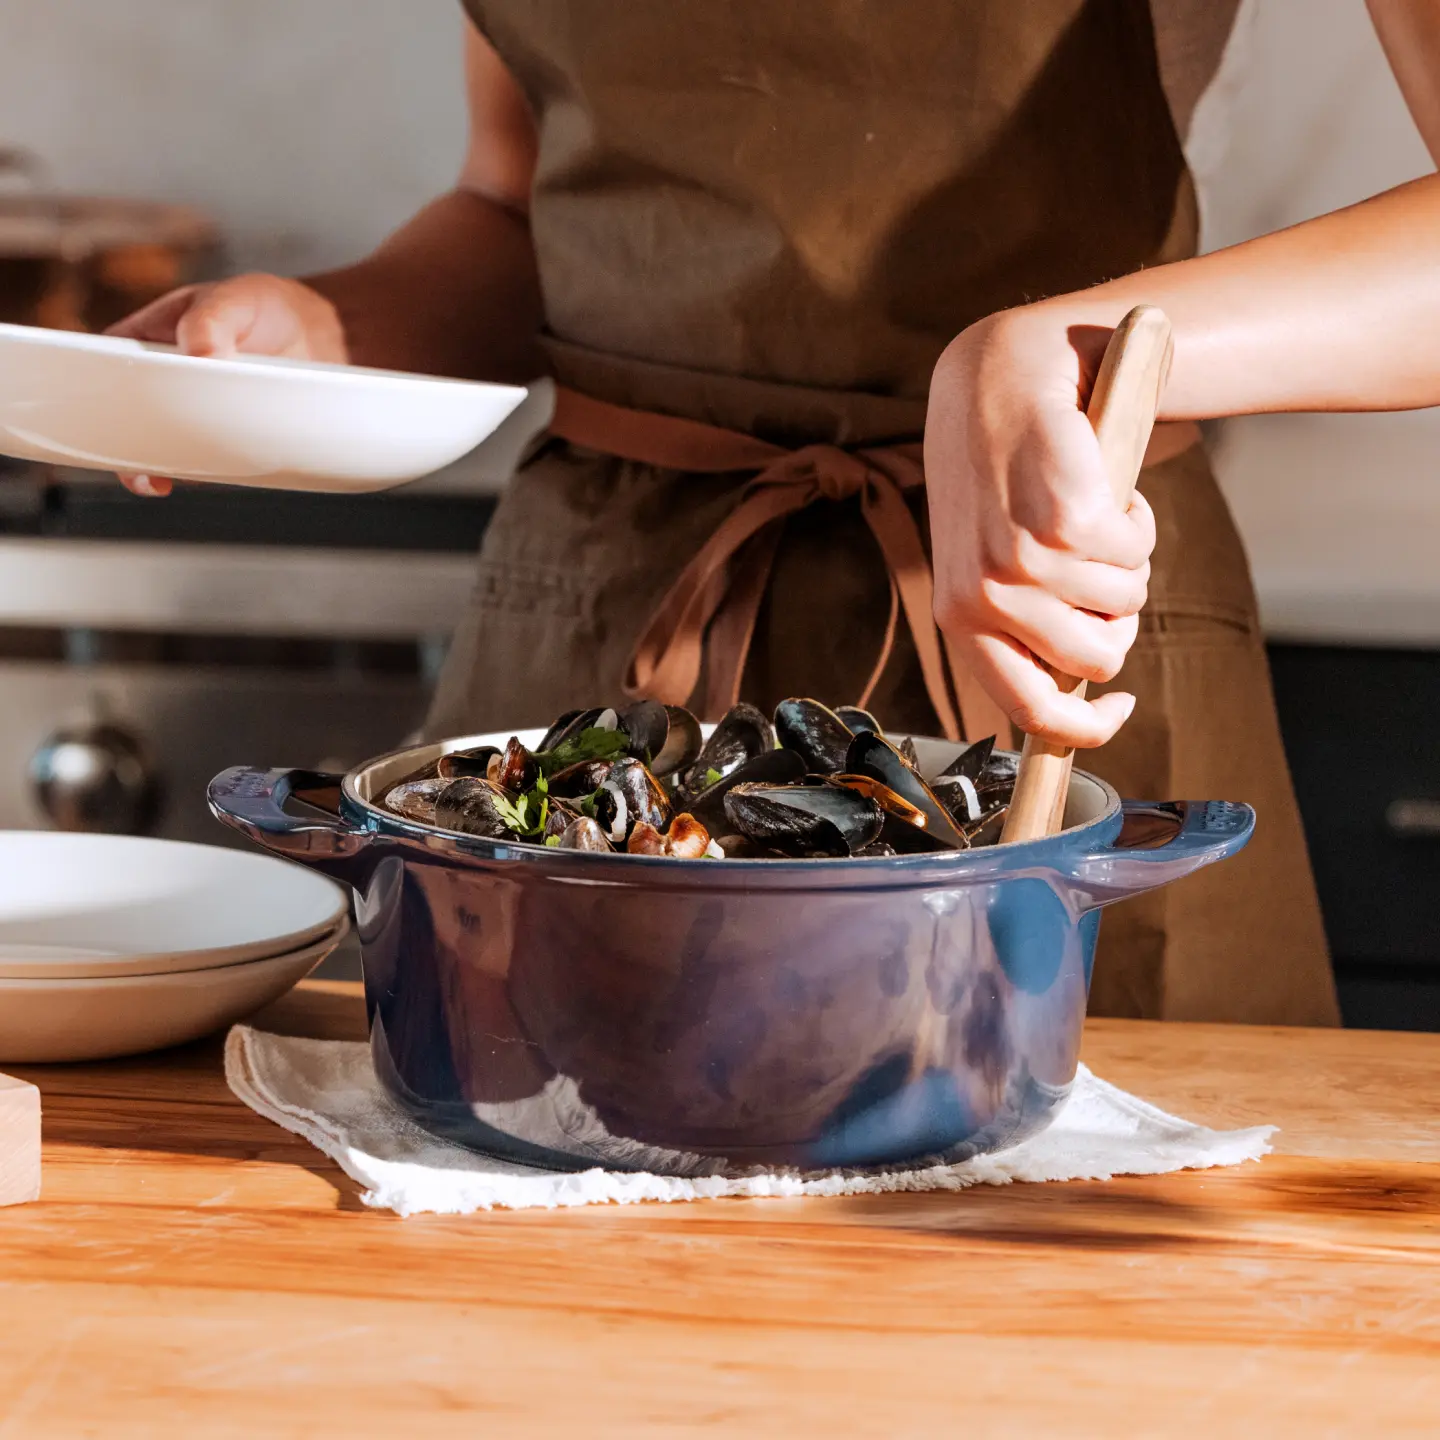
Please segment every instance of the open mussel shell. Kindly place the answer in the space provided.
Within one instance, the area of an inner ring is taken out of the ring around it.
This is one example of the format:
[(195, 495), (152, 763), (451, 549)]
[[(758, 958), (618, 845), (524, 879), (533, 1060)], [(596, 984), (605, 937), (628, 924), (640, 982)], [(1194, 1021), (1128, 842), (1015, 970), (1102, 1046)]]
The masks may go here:
[(440, 793), (452, 782), (448, 779), (436, 776), (403, 782), (391, 788), (384, 797), (384, 807), (403, 818), (422, 824), (436, 824), (436, 801)]
[(867, 731), (883, 735), (882, 728), (875, 716), (863, 708), (856, 706), (835, 707), (834, 713), (855, 735)]
[(702, 731), (698, 719), (684, 707), (665, 705), (652, 700), (642, 700), (619, 712), (618, 721), (627, 738), (627, 749), (632, 756), (645, 762), (653, 775), (662, 778), (691, 765), (702, 748)]
[(619, 725), (615, 710), (596, 707), (588, 709), (570, 711), (561, 716), (546, 733), (537, 749), (541, 753), (548, 753), (566, 741), (576, 738), (585, 730), (593, 728), (614, 729)]
[(592, 794), (607, 778), (615, 762), (610, 760), (585, 760), (565, 768), (548, 777), (549, 795), (573, 799)]
[(741, 784), (730, 790), (724, 801), (726, 815), (732, 828), (756, 843), (798, 857), (854, 855), (880, 837), (885, 815), (877, 801), (845, 786), (823, 784), (809, 785)]
[(886, 784), (872, 776), (840, 773), (836, 775), (824, 777), (825, 783), (853, 789), (877, 802), (886, 815), (914, 828), (925, 829), (928, 823), (925, 813)]
[[(941, 848), (956, 849), (968, 848), (968, 842), (944, 805), (900, 751), (882, 736), (867, 732), (853, 738), (844, 768), (846, 772), (872, 777), (882, 782), (925, 815), (924, 835), (930, 843)], [(896, 842), (888, 832), (885, 839)]]
[(579, 810), (562, 798), (552, 795), (547, 795), (546, 817), (543, 829), (542, 841), (554, 837), (561, 837), (564, 833), (575, 821), (584, 818)]
[(436, 798), (435, 823), (445, 829), (493, 839), (517, 839), (498, 806), (509, 799), (498, 786), (490, 781), (476, 777), (461, 777), (449, 782)]
[(644, 821), (663, 833), (671, 819), (671, 805), (663, 788), (643, 763), (635, 758), (623, 758), (613, 764), (604, 781), (595, 794), (595, 817), (609, 838), (618, 845), (623, 843), (635, 825)]
[(974, 781), (962, 774), (936, 779), (932, 785), (932, 791), (962, 830), (966, 826), (979, 820), (985, 811)]
[(741, 702), (732, 707), (716, 724), (708, 740), (704, 743), (691, 764), (683, 769), (679, 781), (679, 794), (693, 798), (709, 790), (708, 777), (712, 772), (724, 779), (732, 775), (753, 758), (775, 751), (776, 742), (775, 730), (769, 718), (754, 706)]
[(849, 747), (855, 736), (848, 726), (829, 708), (811, 698), (789, 698), (777, 706), (774, 719), (775, 730), (780, 745), (800, 755), (810, 773), (831, 774), (847, 768), (846, 759)]
[(725, 796), (737, 785), (747, 783), (791, 784), (800, 781), (806, 773), (805, 762), (792, 750), (770, 749), (745, 760), (714, 784), (689, 797), (682, 791), (680, 797), (686, 808), (714, 835), (723, 835), (729, 830), (724, 807)]
[(573, 850), (600, 851), (610, 851), (614, 848), (599, 823), (592, 819), (582, 816), (572, 821), (560, 835), (557, 848)]
[(440, 757), (436, 764), (436, 774), (443, 779), (452, 779), (464, 776), (483, 778), (496, 778), (491, 773), (492, 767), (498, 772), (498, 764), (492, 766), (492, 762), (499, 762), (505, 753), (497, 747), (488, 745), (450, 752)]

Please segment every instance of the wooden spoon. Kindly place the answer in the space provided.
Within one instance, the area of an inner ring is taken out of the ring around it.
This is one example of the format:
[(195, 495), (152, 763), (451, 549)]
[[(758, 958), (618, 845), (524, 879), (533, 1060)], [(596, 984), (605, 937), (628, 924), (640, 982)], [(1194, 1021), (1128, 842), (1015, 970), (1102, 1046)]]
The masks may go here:
[[(1172, 355), (1172, 330), (1167, 316), (1157, 307), (1141, 305), (1129, 312), (1116, 328), (1107, 347), (1087, 409), (1116, 502), (1127, 509), (1143, 462)], [(1026, 736), (1013, 792), (1000, 843), (1030, 840), (1059, 832), (1073, 763), (1073, 750)], [(1055, 674), (1061, 691), (1083, 696), (1087, 685), (1083, 680)]]

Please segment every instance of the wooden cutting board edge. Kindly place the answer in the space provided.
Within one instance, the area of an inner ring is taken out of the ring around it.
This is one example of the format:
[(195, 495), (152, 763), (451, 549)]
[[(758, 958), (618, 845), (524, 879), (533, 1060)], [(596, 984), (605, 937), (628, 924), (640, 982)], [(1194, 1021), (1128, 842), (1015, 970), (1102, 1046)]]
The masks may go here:
[(16, 1205), (39, 1199), (41, 1184), (41, 1094), (34, 1085), (0, 1074), (0, 1206)]

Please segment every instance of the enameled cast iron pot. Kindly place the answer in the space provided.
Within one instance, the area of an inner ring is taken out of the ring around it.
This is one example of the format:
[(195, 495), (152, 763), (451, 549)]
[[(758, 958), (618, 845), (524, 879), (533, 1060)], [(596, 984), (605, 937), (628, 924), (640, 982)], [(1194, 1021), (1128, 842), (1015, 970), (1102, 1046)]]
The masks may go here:
[[(626, 1167), (695, 1175), (729, 1166), (868, 1167), (932, 1156), (952, 1160), (1009, 1146), (1045, 1127), (1065, 1097), (1075, 1074), (1101, 906), (1170, 882), (1242, 848), (1254, 827), (1250, 807), (1222, 802), (1124, 803), (1103, 780), (1075, 771), (1061, 834), (1035, 842), (950, 854), (838, 860), (679, 860), (556, 850), (498, 842), (417, 826), (379, 807), (386, 790), (450, 750), (508, 739), (501, 733), (418, 747), (375, 760), (343, 776), (236, 768), (217, 776), (208, 792), (213, 813), (273, 852), (315, 867), (353, 887), (375, 1068), (388, 1093), (426, 1129), (482, 1151), (551, 1168)], [(923, 770), (940, 770), (959, 747), (917, 740)]]

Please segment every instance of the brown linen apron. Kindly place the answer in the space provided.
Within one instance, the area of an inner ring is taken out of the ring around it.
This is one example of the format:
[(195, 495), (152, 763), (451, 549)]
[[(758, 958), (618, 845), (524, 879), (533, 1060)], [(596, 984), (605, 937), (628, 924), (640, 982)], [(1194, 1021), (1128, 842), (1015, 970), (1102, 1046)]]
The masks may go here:
[[(1144, 0), (795, 0), (625, 0), (469, 0), (468, 11), (524, 88), (538, 121), (539, 155), (531, 212), (554, 376), (581, 397), (725, 428), (782, 447), (902, 448), (920, 439), (929, 374), (943, 345), (969, 323), (996, 309), (1193, 253), (1194, 197), (1157, 69), (1155, 37)], [(1333, 1024), (1335, 1007), (1319, 916), (1280, 740), (1244, 554), (1201, 448), (1146, 468), (1141, 483), (1161, 527), (1150, 597), (1136, 648), (1117, 683), (1139, 696), (1135, 717), (1089, 764), (1129, 796), (1248, 799), (1263, 816), (1254, 843), (1236, 861), (1110, 912), (1092, 990), (1096, 1013)], [(735, 510), (761, 462), (729, 473), (660, 465), (554, 440), (516, 477), (484, 539), (475, 599), (457, 634), (428, 728), (437, 735), (549, 722), (561, 709), (619, 695), (638, 640), (662, 598)], [(892, 626), (893, 588), (861, 498), (843, 486), (819, 485), (820, 499), (781, 522), (739, 689), (762, 707), (795, 692), (848, 701), (860, 696), (893, 628), (893, 646), (870, 701), (889, 727), (934, 732), (943, 724), (910, 625)], [(924, 537), (923, 489), (896, 491)], [(724, 677), (702, 673), (695, 699), (725, 690)]]

